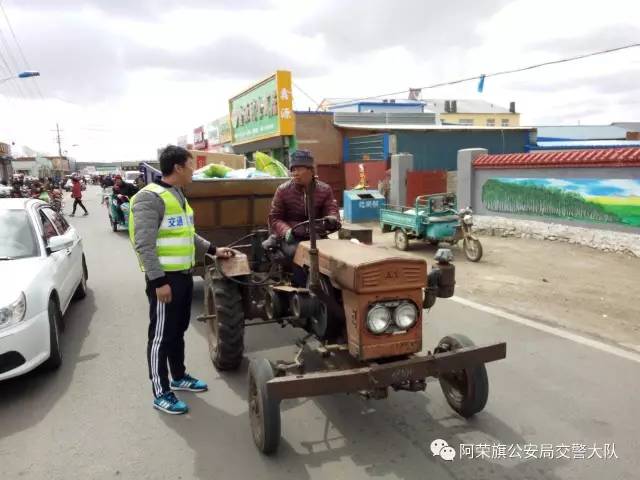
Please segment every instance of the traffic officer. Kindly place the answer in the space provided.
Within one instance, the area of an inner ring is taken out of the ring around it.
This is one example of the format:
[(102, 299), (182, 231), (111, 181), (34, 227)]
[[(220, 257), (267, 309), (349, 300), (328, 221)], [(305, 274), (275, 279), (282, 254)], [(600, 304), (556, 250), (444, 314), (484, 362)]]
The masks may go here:
[[(193, 287), (192, 272), (196, 259), (208, 253), (220, 258), (228, 258), (234, 254), (229, 248), (217, 248), (195, 232), (192, 210), (181, 188), (191, 182), (194, 168), (192, 156), (186, 149), (170, 145), (165, 148), (159, 157), (162, 179), (146, 186), (131, 199), (131, 213), (129, 221), (129, 234), (146, 281), (146, 292), (149, 302), (149, 312), (150, 322), (148, 332), (147, 359), (154, 397), (153, 407), (170, 414), (181, 414), (189, 411), (186, 403), (178, 399), (172, 390), (182, 390), (200, 392), (207, 390), (207, 384), (187, 373), (184, 363), (184, 334), (189, 324)], [(169, 370), (173, 379), (169, 383)]]

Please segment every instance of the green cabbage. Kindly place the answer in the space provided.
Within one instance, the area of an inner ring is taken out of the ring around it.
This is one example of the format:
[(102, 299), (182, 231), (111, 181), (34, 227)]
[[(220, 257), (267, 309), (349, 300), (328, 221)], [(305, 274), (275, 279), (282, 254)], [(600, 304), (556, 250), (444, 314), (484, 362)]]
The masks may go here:
[(233, 170), (233, 169), (224, 165), (212, 163), (205, 166), (195, 171), (193, 175), (198, 176), (201, 174), (208, 178), (224, 178), (227, 173)]
[(288, 177), (288, 171), (282, 163), (275, 159), (269, 156), (262, 152), (258, 151), (254, 153), (254, 157), (257, 170), (267, 173), (273, 177)]

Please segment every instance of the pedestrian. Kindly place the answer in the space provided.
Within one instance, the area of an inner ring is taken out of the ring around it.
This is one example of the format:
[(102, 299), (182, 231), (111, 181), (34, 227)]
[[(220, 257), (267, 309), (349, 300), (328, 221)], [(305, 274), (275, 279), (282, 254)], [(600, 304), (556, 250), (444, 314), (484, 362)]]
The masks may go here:
[[(195, 233), (192, 210), (182, 190), (192, 179), (194, 164), (191, 154), (184, 148), (170, 145), (163, 150), (159, 160), (162, 174), (162, 178), (146, 186), (131, 199), (131, 214), (129, 224), (129, 234), (146, 281), (146, 294), (148, 298), (150, 323), (148, 329), (147, 360), (154, 398), (153, 407), (169, 414), (181, 414), (189, 411), (186, 403), (178, 399), (172, 390), (182, 390), (200, 392), (208, 390), (207, 384), (188, 374), (184, 362), (185, 349), (184, 334), (189, 325), (193, 288), (192, 270), (197, 258), (203, 258), (206, 252), (220, 258), (228, 258), (234, 255), (230, 248), (217, 248), (209, 242)], [(169, 383), (169, 371), (172, 379)]]
[(70, 216), (75, 216), (76, 209), (78, 205), (84, 210), (84, 216), (88, 215), (88, 211), (82, 202), (82, 187), (77, 177), (73, 175), (72, 179), (72, 183), (71, 196), (74, 200), (72, 212)]

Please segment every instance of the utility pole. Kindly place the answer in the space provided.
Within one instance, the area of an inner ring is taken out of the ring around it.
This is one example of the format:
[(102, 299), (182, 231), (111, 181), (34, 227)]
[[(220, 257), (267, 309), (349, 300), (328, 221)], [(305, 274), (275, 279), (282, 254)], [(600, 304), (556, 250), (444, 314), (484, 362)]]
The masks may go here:
[(59, 157), (62, 157), (61, 140), (60, 135), (60, 131), (58, 123), (56, 123), (57, 138), (58, 150)]

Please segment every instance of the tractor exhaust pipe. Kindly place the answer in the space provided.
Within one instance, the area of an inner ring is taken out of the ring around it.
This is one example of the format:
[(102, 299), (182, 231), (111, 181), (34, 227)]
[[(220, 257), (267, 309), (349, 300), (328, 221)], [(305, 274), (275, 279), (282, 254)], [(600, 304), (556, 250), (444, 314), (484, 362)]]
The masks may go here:
[(309, 290), (314, 293), (320, 290), (319, 267), (319, 260), (316, 240), (315, 217), (315, 196), (316, 180), (315, 175), (307, 188), (307, 192), (306, 203), (309, 220), (310, 249), (309, 252), (310, 270), (309, 279)]

